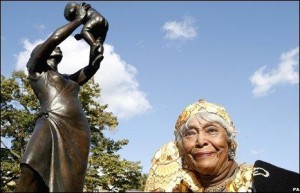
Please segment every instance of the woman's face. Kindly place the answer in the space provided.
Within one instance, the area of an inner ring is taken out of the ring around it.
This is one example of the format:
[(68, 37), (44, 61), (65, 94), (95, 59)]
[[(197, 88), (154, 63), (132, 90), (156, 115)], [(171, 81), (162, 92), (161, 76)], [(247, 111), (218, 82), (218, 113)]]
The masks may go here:
[(57, 64), (62, 60), (63, 54), (62, 56), (62, 52), (60, 48), (61, 47), (56, 47), (52, 53), (51, 52), (50, 59), (51, 57), (56, 59)]
[(183, 134), (182, 141), (184, 156), (186, 156), (188, 163), (191, 167), (197, 171), (202, 175), (216, 175), (223, 170), (226, 166), (228, 162), (228, 157), (229, 149), (227, 139), (227, 135), (226, 131), (219, 123), (209, 122), (196, 115), (188, 121), (188, 128), (185, 128), (182, 133)]
[(56, 69), (57, 69), (57, 65), (61, 62), (63, 56), (60, 47), (56, 47), (49, 57), (47, 61), (48, 64), (51, 68)]

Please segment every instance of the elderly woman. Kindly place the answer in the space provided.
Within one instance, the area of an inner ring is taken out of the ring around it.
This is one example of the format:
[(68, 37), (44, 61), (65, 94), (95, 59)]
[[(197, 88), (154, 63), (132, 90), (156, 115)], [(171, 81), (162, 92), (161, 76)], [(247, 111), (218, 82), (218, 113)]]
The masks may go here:
[(176, 138), (175, 142), (170, 142), (158, 150), (152, 160), (152, 164), (146, 184), (145, 191), (152, 192), (158, 191), (175, 192), (173, 191), (186, 192), (192, 191), (199, 192), (257, 192), (261, 191), (272, 192), (277, 191), (281, 192), (299, 190), (299, 174), (280, 168), (268, 163), (258, 160), (253, 165), (241, 164), (236, 164), (235, 157), (237, 147), (235, 127), (224, 107), (202, 100), (200, 100), (195, 103), (187, 107), (181, 114), (177, 120), (174, 133)]

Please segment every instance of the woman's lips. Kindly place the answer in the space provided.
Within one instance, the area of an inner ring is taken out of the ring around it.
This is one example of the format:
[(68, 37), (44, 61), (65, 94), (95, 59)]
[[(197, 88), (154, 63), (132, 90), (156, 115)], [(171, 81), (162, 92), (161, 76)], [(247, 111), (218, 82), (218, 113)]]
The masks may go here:
[(193, 155), (194, 159), (198, 159), (197, 158), (199, 159), (208, 157), (212, 155), (213, 154), (215, 153), (213, 152), (200, 152), (202, 153), (197, 153)]

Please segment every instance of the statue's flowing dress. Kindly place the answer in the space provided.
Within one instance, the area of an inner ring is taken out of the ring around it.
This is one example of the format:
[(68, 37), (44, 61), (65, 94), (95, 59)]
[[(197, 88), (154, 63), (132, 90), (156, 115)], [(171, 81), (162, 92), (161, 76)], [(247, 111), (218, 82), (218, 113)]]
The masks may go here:
[(40, 117), (36, 121), (34, 131), (28, 144), (21, 163), (27, 164), (39, 173), (51, 192), (74, 192), (83, 191), (83, 186), (87, 165), (90, 142), (90, 130), (88, 122), (78, 97), (80, 85), (55, 71), (50, 70), (43, 73), (36, 79), (30, 77), (30, 83), (41, 105)]

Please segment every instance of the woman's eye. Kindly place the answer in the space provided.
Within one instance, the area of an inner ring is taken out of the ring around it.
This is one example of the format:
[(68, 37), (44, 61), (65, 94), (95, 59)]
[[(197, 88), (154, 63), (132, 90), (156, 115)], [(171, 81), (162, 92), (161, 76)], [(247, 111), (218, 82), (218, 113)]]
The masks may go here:
[(187, 131), (184, 133), (184, 136), (188, 136), (195, 135), (197, 133), (195, 131), (191, 130)]
[(218, 132), (218, 129), (214, 127), (210, 127), (206, 129), (206, 132), (209, 133), (214, 133)]

